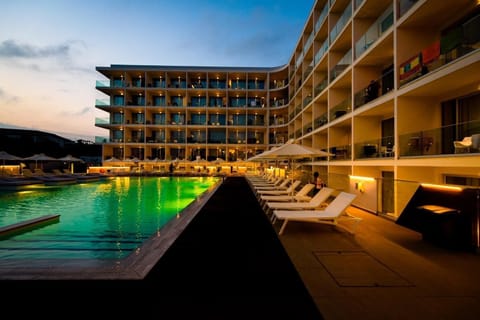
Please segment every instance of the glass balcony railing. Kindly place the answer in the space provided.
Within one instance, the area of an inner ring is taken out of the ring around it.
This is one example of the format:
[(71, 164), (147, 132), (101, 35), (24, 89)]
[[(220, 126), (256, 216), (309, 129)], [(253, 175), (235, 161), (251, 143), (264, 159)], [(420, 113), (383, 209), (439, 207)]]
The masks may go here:
[(335, 25), (330, 32), (330, 44), (334, 42), (338, 36), (347, 24), (352, 14), (352, 6), (350, 2)]
[(312, 96), (310, 95), (306, 97), (305, 97), (303, 101), (303, 108), (305, 108), (312, 100)]
[(351, 158), (351, 145), (338, 145), (329, 148), (329, 151), (333, 156), (330, 157), (330, 160), (350, 160)]
[(314, 92), (315, 97), (319, 95), (328, 85), (328, 78), (326, 77), (315, 87)]
[(341, 117), (351, 112), (351, 100), (352, 99), (348, 98), (339, 103), (334, 107), (330, 109), (330, 119), (331, 121)]
[(393, 135), (388, 137), (384, 137), (382, 138), (359, 142), (354, 144), (354, 159), (375, 158), (392, 158), (395, 156), (394, 143), (394, 139)]
[(325, 4), (318, 18), (315, 23), (314, 28), (314, 32), (317, 33), (320, 29), (323, 23), (326, 19), (328, 12), (329, 7), (328, 4)]
[(310, 122), (303, 126), (303, 134), (305, 134), (309, 133), (313, 131), (313, 126), (312, 122)]
[[(480, 120), (475, 120), (453, 125), (445, 126), (428, 130), (417, 131), (399, 135), (399, 157), (445, 155), (459, 153), (480, 153)], [(466, 144), (458, 142), (465, 140), (465, 137), (470, 138)]]
[(96, 99), (95, 102), (95, 106), (110, 106), (110, 100), (108, 99)]
[(95, 118), (95, 125), (106, 125), (110, 124), (110, 119), (108, 118)]
[(319, 63), (320, 60), (324, 57), (328, 50), (329, 46), (328, 39), (326, 39), (322, 45), (320, 47), (316, 53), (314, 57), (314, 63), (315, 65)]
[(307, 39), (303, 48), (303, 50), (305, 53), (313, 42), (314, 36), (314, 32), (312, 31)]
[(479, 50), (480, 46), (480, 32), (478, 32), (480, 25), (480, 15), (477, 15), (466, 22), (458, 26), (453, 28), (439, 40), (435, 41), (415, 54), (410, 58), (399, 65), (399, 75), (400, 85), (402, 86), (439, 68), (468, 54), (473, 51)]
[(341, 74), (351, 65), (352, 61), (352, 49), (350, 49), (339, 61), (335, 66), (330, 72), (330, 80), (331, 82), (335, 79)]
[(110, 87), (110, 81), (108, 80), (97, 80), (96, 82), (96, 86), (97, 88), (101, 88)]
[(109, 143), (110, 141), (108, 137), (102, 136), (95, 136), (94, 139), (96, 144)]
[(399, 18), (403, 16), (418, 0), (399, 0), (398, 2)]
[(381, 35), (393, 25), (393, 6), (390, 6), (370, 27), (364, 35), (356, 42), (355, 47), (355, 58), (358, 58), (362, 54), (373, 44), (381, 37)]
[(356, 9), (360, 7), (365, 0), (355, 0), (355, 7)]
[(365, 87), (358, 91), (354, 95), (354, 109), (356, 109), (386, 94), (392, 90), (394, 85), (394, 79), (393, 68), (387, 72), (381, 77), (377, 79), (371, 80), (368, 86)]
[(315, 119), (314, 122), (314, 127), (315, 129), (319, 128), (324, 125), (328, 123), (328, 113), (325, 113)]

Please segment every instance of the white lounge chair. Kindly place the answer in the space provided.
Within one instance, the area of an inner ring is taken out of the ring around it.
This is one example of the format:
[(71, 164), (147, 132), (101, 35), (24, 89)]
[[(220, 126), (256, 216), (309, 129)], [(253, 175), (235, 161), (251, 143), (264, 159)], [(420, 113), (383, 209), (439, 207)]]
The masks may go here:
[(342, 228), (354, 235), (354, 229), (350, 229), (343, 225), (338, 224), (339, 220), (343, 219), (353, 221), (355, 222), (355, 227), (363, 219), (353, 216), (345, 211), (351, 204), (357, 195), (344, 192), (340, 192), (328, 206), (321, 210), (273, 210), (274, 219), (283, 220), (283, 223), (279, 231), (279, 235), (283, 234), (285, 227), (289, 221), (297, 221), (318, 223), (327, 224)]
[(260, 190), (257, 190), (257, 195), (259, 199), (260, 199), (262, 195), (293, 195), (294, 192), (297, 187), (301, 184), (301, 180), (296, 180), (287, 187), (288, 188), (281, 188), (281, 186), (275, 189), (268, 190), (264, 189)]
[(262, 204), (264, 204), (268, 201), (273, 202), (284, 202), (305, 201), (310, 201), (312, 197), (308, 196), (308, 194), (315, 186), (315, 185), (311, 183), (307, 183), (297, 192), (293, 195), (261, 195), (260, 199)]
[(254, 185), (254, 189), (258, 191), (259, 190), (271, 190), (284, 189), (288, 188), (288, 184), (290, 183), (290, 179), (286, 179), (280, 178), (280, 179), (277, 183), (270, 185), (263, 185), (257, 186), (259, 185)]
[[(327, 199), (331, 196), (334, 191), (334, 189), (328, 187), (324, 187), (307, 202), (266, 202), (267, 214), (272, 210), (297, 210), (316, 209), (320, 208), (322, 204), (324, 204)], [(272, 215), (272, 219), (274, 218)]]

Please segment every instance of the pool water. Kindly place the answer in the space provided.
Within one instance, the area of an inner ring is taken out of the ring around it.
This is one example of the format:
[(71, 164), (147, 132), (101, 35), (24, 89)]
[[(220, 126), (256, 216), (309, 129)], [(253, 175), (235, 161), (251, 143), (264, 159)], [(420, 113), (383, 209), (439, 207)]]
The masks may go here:
[(22, 233), (8, 237), (0, 238), (0, 264), (11, 259), (93, 259), (100, 260), (125, 258), (172, 219), (180, 215), (182, 210), (215, 185), (220, 179), (213, 177), (117, 177), (107, 181), (64, 186), (42, 190), (0, 193), (0, 227), (50, 214), (60, 214), (59, 221)]

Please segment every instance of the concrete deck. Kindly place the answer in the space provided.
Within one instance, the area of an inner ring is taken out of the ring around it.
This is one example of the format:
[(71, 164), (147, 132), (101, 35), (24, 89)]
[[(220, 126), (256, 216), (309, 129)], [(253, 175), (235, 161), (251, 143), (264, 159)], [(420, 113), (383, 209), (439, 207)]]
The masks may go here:
[[(280, 239), (318, 307), (325, 319), (337, 320), (344, 319), (478, 319), (480, 315), (480, 255), (473, 252), (460, 252), (442, 248), (422, 240), (421, 234), (398, 225), (393, 221), (377, 216), (351, 206), (347, 211), (363, 219), (354, 236), (330, 226), (310, 223), (290, 222)], [(280, 222), (274, 227), (279, 230)]]

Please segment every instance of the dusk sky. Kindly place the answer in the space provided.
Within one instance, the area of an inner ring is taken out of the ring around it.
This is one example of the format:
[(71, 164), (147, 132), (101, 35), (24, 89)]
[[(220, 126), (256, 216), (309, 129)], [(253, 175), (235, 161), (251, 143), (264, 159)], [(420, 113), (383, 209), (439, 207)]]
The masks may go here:
[(206, 0), (198, 1), (176, 0), (139, 1), (115, 0), (79, 1), (57, 0), (16, 0), (0, 2), (0, 127), (19, 127), (63, 134), (73, 138), (83, 138), (109, 135), (106, 130), (95, 127), (95, 118), (107, 118), (109, 114), (95, 109), (95, 99), (106, 98), (95, 87), (95, 80), (104, 80), (103, 76), (94, 69), (98, 66), (109, 66), (113, 64), (190, 66), (270, 67), (286, 64), (291, 57), (307, 18), (314, 4), (314, 0)]

